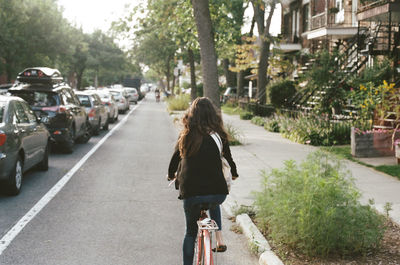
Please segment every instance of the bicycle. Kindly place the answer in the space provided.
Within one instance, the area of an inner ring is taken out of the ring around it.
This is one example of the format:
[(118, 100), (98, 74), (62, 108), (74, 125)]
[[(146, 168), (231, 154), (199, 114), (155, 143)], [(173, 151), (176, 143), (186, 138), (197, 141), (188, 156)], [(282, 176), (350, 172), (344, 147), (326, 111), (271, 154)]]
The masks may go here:
[(213, 254), (212, 247), (212, 235), (213, 231), (215, 231), (219, 229), (215, 221), (208, 217), (207, 212), (210, 208), (216, 207), (219, 205), (207, 204), (200, 204), (201, 211), (199, 220), (197, 221), (198, 227), (198, 233), (195, 244), (194, 251), (194, 265), (216, 265)]

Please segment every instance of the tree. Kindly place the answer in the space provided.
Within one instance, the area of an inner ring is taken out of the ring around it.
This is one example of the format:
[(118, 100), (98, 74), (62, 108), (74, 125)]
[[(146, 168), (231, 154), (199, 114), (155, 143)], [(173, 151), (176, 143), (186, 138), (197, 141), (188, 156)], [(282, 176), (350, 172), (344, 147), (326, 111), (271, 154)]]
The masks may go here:
[[(259, 51), (257, 81), (257, 98), (260, 104), (266, 104), (266, 86), (268, 82), (267, 77), (267, 71), (269, 64), (270, 47), (273, 39), (270, 33), (270, 28), (272, 17), (274, 13), (278, 0), (270, 0), (266, 1), (260, 0), (251, 0), (253, 6), (254, 14), (255, 21), (256, 21), (260, 39)], [(268, 15), (266, 20), (265, 15), (267, 5), (268, 7)]]
[(200, 46), (200, 50), (202, 70), (203, 75), (204, 95), (209, 98), (217, 107), (220, 107), (219, 94), (218, 78), (217, 61), (217, 57), (215, 47), (213, 29), (210, 13), (208, 0), (192, 0), (193, 11), (197, 27), (198, 37)]

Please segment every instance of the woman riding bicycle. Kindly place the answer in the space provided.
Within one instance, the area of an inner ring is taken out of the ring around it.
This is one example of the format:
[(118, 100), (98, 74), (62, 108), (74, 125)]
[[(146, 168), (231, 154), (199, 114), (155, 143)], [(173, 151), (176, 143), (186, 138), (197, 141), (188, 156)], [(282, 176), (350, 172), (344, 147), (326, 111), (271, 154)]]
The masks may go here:
[(197, 233), (197, 221), (200, 216), (200, 204), (211, 204), (218, 205), (216, 208), (210, 209), (210, 216), (216, 222), (220, 230), (216, 232), (217, 244), (216, 252), (224, 252), (227, 248), (222, 239), (221, 226), (221, 214), (219, 205), (223, 203), (229, 191), (224, 177), (222, 171), (220, 152), (216, 143), (209, 134), (216, 133), (221, 137), (223, 144), (223, 155), (227, 160), (231, 168), (232, 178), (235, 179), (238, 177), (236, 166), (232, 158), (229, 146), (227, 133), (224, 130), (221, 116), (212, 103), (208, 98), (203, 97), (195, 99), (191, 106), (183, 118), (183, 129), (180, 134), (175, 150), (170, 162), (168, 173), (168, 180), (173, 180), (177, 174), (177, 183), (180, 193), (179, 198), (183, 200), (183, 204), (186, 221), (186, 232), (183, 244), (183, 257), (184, 265), (188, 265), (193, 263), (194, 248), (195, 240)]

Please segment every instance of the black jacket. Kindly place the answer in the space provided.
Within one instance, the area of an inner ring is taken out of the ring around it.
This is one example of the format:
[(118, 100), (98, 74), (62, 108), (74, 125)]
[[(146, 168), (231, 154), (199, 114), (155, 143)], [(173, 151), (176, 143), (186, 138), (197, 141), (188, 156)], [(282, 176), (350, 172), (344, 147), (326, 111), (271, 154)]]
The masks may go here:
[[(199, 150), (196, 154), (190, 157), (181, 159), (179, 150), (177, 147), (170, 161), (168, 172), (168, 177), (172, 180), (175, 176), (175, 172), (177, 172), (177, 177), (180, 193), (179, 198), (184, 199), (192, 196), (218, 194), (229, 194), (228, 189), (222, 171), (222, 166), (218, 147), (211, 136), (208, 135), (203, 137), (203, 140)], [(232, 158), (228, 142), (223, 140), (223, 155), (227, 160), (231, 168), (231, 172), (233, 176), (238, 176), (235, 163)]]

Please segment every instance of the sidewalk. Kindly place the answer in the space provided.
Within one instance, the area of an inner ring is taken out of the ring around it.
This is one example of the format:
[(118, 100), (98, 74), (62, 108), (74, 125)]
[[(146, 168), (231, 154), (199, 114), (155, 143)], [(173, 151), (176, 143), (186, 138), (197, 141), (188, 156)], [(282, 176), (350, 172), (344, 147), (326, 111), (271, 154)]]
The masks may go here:
[[(279, 133), (272, 133), (259, 126), (253, 124), (249, 121), (241, 120), (238, 115), (229, 115), (223, 114), (224, 124), (230, 124), (242, 134), (244, 144), (240, 146), (232, 146), (231, 150), (233, 158), (237, 165), (239, 177), (234, 183), (231, 189), (229, 204), (246, 205), (251, 205), (253, 202), (252, 191), (260, 190), (262, 178), (260, 174), (261, 170), (269, 170), (273, 168), (281, 168), (285, 160), (292, 159), (299, 163), (306, 158), (309, 153), (318, 149), (317, 147), (298, 144), (284, 138)], [(384, 206), (387, 202), (392, 203), (393, 210), (389, 213), (391, 218), (400, 225), (400, 180), (396, 178), (374, 170), (356, 163), (348, 161), (347, 166), (355, 179), (355, 183), (362, 194), (361, 203), (368, 203), (369, 198), (375, 200), (375, 207), (379, 212), (384, 213)], [(396, 160), (390, 158), (386, 158), (378, 162), (383, 162), (386, 164), (394, 164)], [(376, 159), (366, 162), (371, 164), (378, 161)]]

